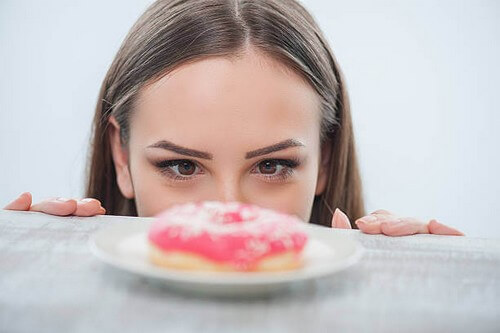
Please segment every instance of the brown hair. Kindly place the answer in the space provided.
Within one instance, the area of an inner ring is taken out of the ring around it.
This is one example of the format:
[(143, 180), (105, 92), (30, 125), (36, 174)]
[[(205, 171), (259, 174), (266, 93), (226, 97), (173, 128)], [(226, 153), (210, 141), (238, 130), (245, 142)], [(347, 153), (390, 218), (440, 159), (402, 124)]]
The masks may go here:
[(120, 126), (120, 135), (123, 145), (127, 144), (129, 136), (129, 120), (138, 91), (144, 86), (160, 78), (175, 67), (190, 61), (212, 56), (222, 56), (229, 57), (237, 55), (249, 44), (268, 55), (280, 61), (305, 78), (316, 91), (321, 101), (321, 135), (322, 143), (329, 141), (332, 147), (328, 174), (328, 184), (324, 193), (314, 199), (311, 222), (330, 226), (331, 208), (338, 207), (348, 215), (351, 221), (364, 215), (364, 208), (348, 97), (344, 81), (336, 60), (314, 19), (297, 1), (289, 0), (158, 0), (149, 7), (133, 26), (121, 46), (103, 82), (99, 95), (93, 125), (88, 170), (86, 196), (99, 199), (107, 210), (107, 214), (137, 216), (135, 200), (123, 197), (117, 184), (108, 131), (108, 119), (113, 114)]

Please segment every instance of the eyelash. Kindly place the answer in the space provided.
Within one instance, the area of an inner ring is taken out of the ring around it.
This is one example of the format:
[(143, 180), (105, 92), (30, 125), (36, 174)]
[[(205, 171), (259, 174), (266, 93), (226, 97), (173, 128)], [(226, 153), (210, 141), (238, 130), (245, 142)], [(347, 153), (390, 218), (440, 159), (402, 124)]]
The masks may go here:
[[(196, 177), (202, 169), (196, 161), (185, 159), (178, 159), (174, 160), (162, 160), (153, 164), (159, 169), (160, 173), (170, 178), (175, 181), (189, 181)], [(296, 158), (290, 159), (266, 159), (258, 162), (252, 167), (252, 171), (259, 167), (260, 164), (267, 162), (275, 163), (282, 166), (282, 171), (276, 174), (271, 175), (261, 174), (257, 172), (251, 172), (257, 174), (266, 181), (273, 182), (283, 182), (293, 175), (294, 171), (300, 164), (300, 160)], [(178, 176), (171, 168), (186, 162), (193, 163), (198, 172), (193, 176)]]
[(175, 181), (185, 181), (193, 179), (197, 175), (193, 176), (180, 176), (175, 173), (172, 169), (172, 167), (178, 166), (182, 163), (186, 162), (190, 162), (194, 164), (196, 169), (201, 169), (197, 163), (191, 160), (183, 159), (179, 159), (175, 160), (163, 160), (155, 163), (155, 166), (159, 169), (160, 173), (174, 180)]
[(293, 175), (294, 171), (300, 164), (300, 160), (295, 158), (290, 159), (266, 159), (258, 162), (252, 169), (253, 170), (259, 167), (260, 164), (267, 162), (272, 162), (282, 166), (282, 171), (276, 174), (272, 175), (268, 175), (264, 174), (256, 173), (266, 181), (273, 182), (283, 182)]

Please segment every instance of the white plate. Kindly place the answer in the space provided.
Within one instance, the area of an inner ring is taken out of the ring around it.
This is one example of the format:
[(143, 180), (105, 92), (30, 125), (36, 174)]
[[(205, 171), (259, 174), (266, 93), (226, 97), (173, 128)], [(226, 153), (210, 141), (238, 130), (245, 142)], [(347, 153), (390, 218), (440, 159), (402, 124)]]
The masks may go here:
[(155, 266), (149, 262), (147, 254), (148, 249), (146, 236), (151, 222), (128, 222), (102, 229), (93, 234), (89, 242), (92, 253), (104, 262), (121, 269), (148, 277), (158, 279), (171, 287), (204, 294), (233, 295), (249, 295), (264, 294), (287, 287), (296, 282), (318, 278), (327, 276), (351, 266), (360, 259), (362, 252), (362, 246), (353, 240), (334, 233), (330, 229), (308, 224), (306, 229), (309, 236), (309, 240), (304, 251), (304, 266), (298, 270), (283, 272), (244, 272), (240, 273), (214, 272), (196, 272), (162, 268)]

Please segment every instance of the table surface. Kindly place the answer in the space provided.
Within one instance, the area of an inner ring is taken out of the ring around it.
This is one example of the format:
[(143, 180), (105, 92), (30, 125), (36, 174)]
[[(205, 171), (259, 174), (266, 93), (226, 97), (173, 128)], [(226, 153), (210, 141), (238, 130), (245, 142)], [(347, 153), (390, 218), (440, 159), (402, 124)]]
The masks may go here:
[(325, 232), (337, 233), (358, 240), (366, 250), (360, 262), (353, 267), (327, 278), (309, 281), (278, 294), (254, 298), (241, 298), (203, 297), (176, 291), (141, 276), (118, 270), (103, 263), (91, 254), (88, 245), (89, 236), (102, 227), (139, 220), (139, 218), (104, 216), (86, 218), (76, 217), (58, 217), (32, 212), (15, 212), (0, 210), (0, 332), (90, 332), (94, 331), (121, 332), (158, 332), (162, 331), (189, 332), (332, 332), (336, 330), (343, 332), (359, 331), (368, 332), (457, 332), (461, 331), (500, 332), (500, 240), (446, 236), (424, 235), (397, 237), (363, 234), (355, 230), (337, 230), (325, 228)]

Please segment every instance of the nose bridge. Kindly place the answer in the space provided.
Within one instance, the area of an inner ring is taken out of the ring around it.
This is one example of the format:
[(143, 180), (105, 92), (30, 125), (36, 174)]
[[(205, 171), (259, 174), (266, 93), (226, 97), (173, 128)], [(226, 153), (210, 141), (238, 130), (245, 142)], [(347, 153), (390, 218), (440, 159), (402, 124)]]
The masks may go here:
[(244, 200), (240, 183), (237, 177), (221, 177), (217, 182), (217, 200), (226, 202), (233, 201), (238, 201), (243, 202)]

